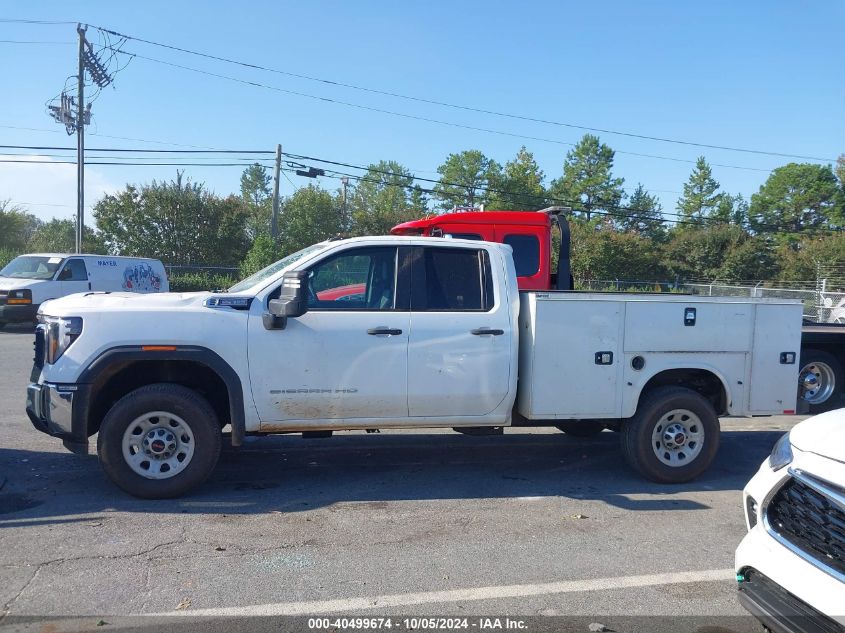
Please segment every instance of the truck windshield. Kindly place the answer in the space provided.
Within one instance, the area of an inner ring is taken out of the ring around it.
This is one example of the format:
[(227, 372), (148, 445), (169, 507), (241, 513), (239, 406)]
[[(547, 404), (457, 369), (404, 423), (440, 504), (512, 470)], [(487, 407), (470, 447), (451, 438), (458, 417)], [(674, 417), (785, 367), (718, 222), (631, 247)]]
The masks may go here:
[(52, 278), (64, 259), (60, 257), (34, 256), (19, 256), (7, 264), (0, 272), (0, 277), (19, 278), (47, 280)]
[(325, 248), (326, 243), (318, 243), (293, 253), (246, 278), (228, 289), (228, 292), (233, 293), (242, 292), (256, 285), (293, 264), (304, 257), (318, 250)]

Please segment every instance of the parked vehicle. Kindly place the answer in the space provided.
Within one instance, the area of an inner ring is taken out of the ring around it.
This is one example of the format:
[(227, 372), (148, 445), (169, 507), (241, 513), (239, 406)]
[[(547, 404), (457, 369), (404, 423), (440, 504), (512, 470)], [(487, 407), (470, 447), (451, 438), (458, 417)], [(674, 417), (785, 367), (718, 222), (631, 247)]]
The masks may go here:
[(607, 426), (621, 431), (622, 447), (629, 463), (644, 476), (659, 482), (686, 482), (703, 472), (714, 458), (719, 442), (718, 415), (764, 415), (794, 412), (801, 303), (785, 300), (586, 293), (529, 292), (520, 297), (511, 247), (497, 243), (405, 237), (372, 237), (317, 243), (270, 266), (222, 293), (146, 295), (90, 293), (54, 300), (40, 310), (33, 382), (27, 390), (27, 412), (36, 428), (62, 439), (70, 450), (87, 451), (87, 438), (97, 432), (99, 459), (109, 477), (124, 490), (141, 497), (172, 497), (205, 481), (219, 458), (223, 426), (231, 425), (231, 444), (240, 445), (245, 435), (365, 429), (450, 427), (467, 434), (502, 433), (503, 426), (560, 426), (578, 436)]
[(769, 457), (746, 487), (743, 494), (745, 515), (748, 531), (736, 552), (736, 569), (740, 603), (772, 631), (845, 631), (845, 408), (815, 416), (798, 424), (778, 441)]
[[(399, 224), (390, 231), (393, 235), (440, 236), (500, 242), (510, 245), (513, 249), (520, 290), (570, 289), (568, 238), (562, 241), (560, 259), (566, 265), (562, 276), (554, 275), (552, 261), (552, 229), (561, 207), (551, 207), (540, 212), (510, 211), (471, 211), (447, 214)], [(806, 321), (802, 336), (800, 369), (798, 376), (799, 413), (818, 413), (845, 405), (845, 325), (821, 324)], [(832, 314), (834, 323), (838, 319), (845, 322), (845, 300)]]
[(18, 256), (0, 270), (0, 329), (8, 322), (34, 322), (39, 306), (46, 301), (76, 293), (92, 291), (167, 292), (169, 287), (164, 267), (160, 261), (152, 259), (90, 255), (49, 254), (38, 253)]

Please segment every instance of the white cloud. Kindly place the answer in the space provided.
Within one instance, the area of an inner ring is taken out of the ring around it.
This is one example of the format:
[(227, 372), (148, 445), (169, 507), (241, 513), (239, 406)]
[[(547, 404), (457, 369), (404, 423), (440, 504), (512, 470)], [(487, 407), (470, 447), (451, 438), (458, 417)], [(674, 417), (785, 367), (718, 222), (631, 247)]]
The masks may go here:
[[(76, 213), (77, 171), (75, 164), (60, 163), (48, 158), (20, 155), (22, 156), (3, 156), (1, 160), (51, 161), (31, 164), (22, 163), (0, 162), (0, 200), (8, 200), (43, 220), (54, 218), (73, 218)], [(121, 187), (111, 182), (101, 173), (87, 165), (85, 171), (85, 225), (92, 226), (91, 208), (103, 195), (116, 192)]]

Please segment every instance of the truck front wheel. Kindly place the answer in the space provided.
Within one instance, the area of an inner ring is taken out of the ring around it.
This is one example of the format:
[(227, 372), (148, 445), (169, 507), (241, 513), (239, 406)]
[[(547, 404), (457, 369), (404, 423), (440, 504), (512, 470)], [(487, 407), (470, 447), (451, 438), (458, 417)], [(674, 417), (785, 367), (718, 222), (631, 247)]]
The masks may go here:
[(718, 449), (720, 431), (718, 418), (711, 402), (695, 391), (681, 387), (660, 387), (643, 396), (635, 415), (623, 423), (621, 438), (622, 449), (628, 463), (646, 478), (659, 483), (682, 483), (694, 479), (706, 470), (714, 459)]
[(98, 454), (100, 463), (108, 476), (116, 485), (133, 496), (150, 499), (172, 498), (183, 494), (204, 482), (214, 469), (221, 450), (221, 434), (216, 414), (208, 402), (196, 392), (179, 385), (161, 383), (145, 386), (131, 392), (122, 398), (109, 410), (102, 423), (98, 437)]
[(820, 413), (838, 407), (841, 398), (843, 381), (845, 377), (841, 364), (834, 356), (824, 351), (813, 349), (804, 349), (801, 354), (801, 369), (799, 375), (799, 397), (809, 408), (809, 412), (813, 414)]

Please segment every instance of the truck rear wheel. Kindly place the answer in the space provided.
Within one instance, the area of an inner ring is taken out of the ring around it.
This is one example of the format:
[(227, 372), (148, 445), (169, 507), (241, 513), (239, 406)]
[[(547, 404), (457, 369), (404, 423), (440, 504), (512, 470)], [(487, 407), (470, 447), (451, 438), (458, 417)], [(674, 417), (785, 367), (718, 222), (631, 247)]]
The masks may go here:
[(842, 366), (834, 356), (826, 352), (815, 349), (804, 349), (801, 354), (801, 369), (799, 375), (799, 399), (808, 405), (810, 414), (820, 413), (838, 407), (841, 399), (843, 384), (845, 377)]
[(621, 438), (622, 449), (628, 463), (646, 478), (659, 483), (682, 483), (694, 479), (706, 470), (714, 459), (718, 449), (720, 431), (718, 418), (711, 402), (695, 391), (681, 387), (660, 387), (643, 396), (635, 415), (623, 423)]
[(111, 480), (119, 487), (133, 496), (150, 499), (172, 498), (183, 494), (204, 482), (214, 469), (221, 450), (221, 435), (217, 417), (209, 403), (197, 393), (183, 386), (163, 383), (145, 386), (131, 392), (122, 398), (109, 410), (102, 423), (98, 438), (98, 454), (101, 465)]
[(605, 426), (603, 423), (590, 420), (574, 420), (556, 424), (556, 428), (565, 433), (574, 437), (584, 438), (596, 435), (604, 430)]

